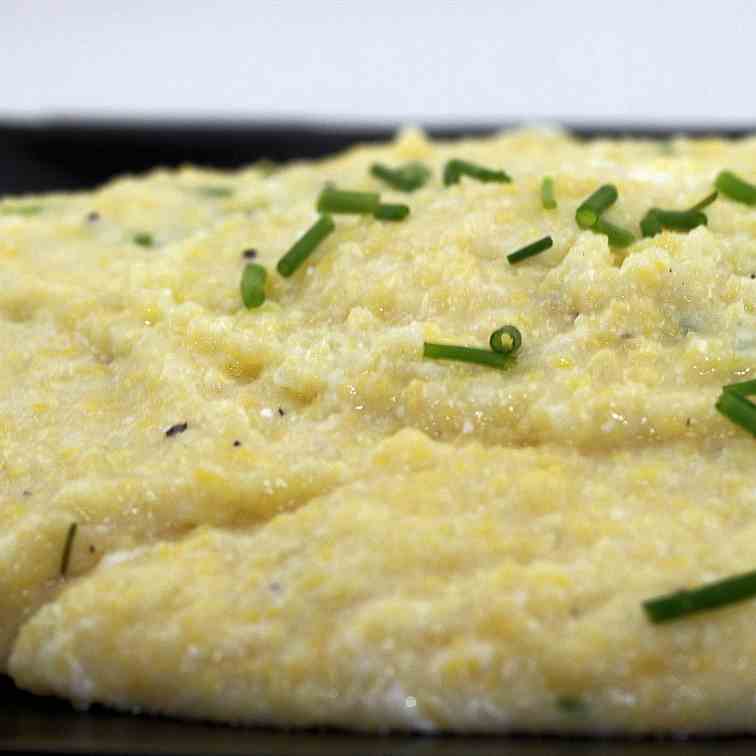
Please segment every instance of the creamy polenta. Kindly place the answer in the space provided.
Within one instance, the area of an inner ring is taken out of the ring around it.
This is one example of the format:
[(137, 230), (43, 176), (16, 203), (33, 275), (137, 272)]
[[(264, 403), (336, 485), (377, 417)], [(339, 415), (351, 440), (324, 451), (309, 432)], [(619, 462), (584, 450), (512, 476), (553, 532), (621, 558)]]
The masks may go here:
[[(756, 440), (714, 409), (723, 385), (754, 376), (756, 354), (756, 210), (721, 196), (705, 210), (708, 224), (642, 239), (637, 226), (650, 206), (687, 209), (708, 194), (720, 170), (756, 177), (756, 140), (576, 141), (558, 131), (522, 130), (484, 139), (436, 143), (407, 130), (391, 144), (359, 147), (326, 161), (225, 173), (188, 168), (117, 180), (92, 193), (5, 199), (0, 208), (0, 665), (26, 690), (127, 709), (238, 723), (409, 730), (658, 733), (754, 730), (756, 708), (756, 600), (657, 626), (642, 611), (649, 598), (756, 568)], [(410, 206), (401, 222), (334, 214), (335, 229), (289, 279), (276, 274), (276, 263), (317, 218), (316, 199), (327, 182)], [(424, 341), (487, 348), (490, 333), (507, 323), (522, 333), (522, 345), (509, 370), (423, 358)], [(576, 225), (576, 207), (605, 182), (617, 186), (619, 198), (604, 216), (637, 236), (629, 247), (611, 248), (606, 236)], [(397, 191), (369, 173), (376, 160), (391, 166), (419, 160), (432, 171), (430, 180), (411, 194)], [(511, 183), (488, 183), (466, 175), (449, 187), (441, 181), (445, 163), (456, 158), (508, 172)], [(250, 259), (268, 269), (264, 305), (247, 310), (238, 291), (243, 268)], [(549, 234), (554, 246), (514, 265), (506, 255)], [(544, 176), (552, 176), (557, 208), (545, 210), (539, 190)]]

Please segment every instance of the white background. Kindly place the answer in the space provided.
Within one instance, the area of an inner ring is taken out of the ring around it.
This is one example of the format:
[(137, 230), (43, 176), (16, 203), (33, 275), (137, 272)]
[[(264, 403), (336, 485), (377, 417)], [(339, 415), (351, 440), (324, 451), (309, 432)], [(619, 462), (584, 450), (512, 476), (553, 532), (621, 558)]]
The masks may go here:
[(645, 0), (469, 2), (374, 0), (291, 2), (235, 2), (68, 0), (0, 0), (0, 117), (73, 114), (142, 116), (303, 117), (353, 122), (505, 122), (515, 120), (756, 125), (756, 3), (733, 0), (670, 2)]

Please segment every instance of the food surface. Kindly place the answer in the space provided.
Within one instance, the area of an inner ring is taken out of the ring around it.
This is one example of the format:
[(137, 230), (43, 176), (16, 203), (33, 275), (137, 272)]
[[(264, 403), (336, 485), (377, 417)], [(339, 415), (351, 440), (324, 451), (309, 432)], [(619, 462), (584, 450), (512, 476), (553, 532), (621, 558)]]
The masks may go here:
[(119, 179), (91, 193), (0, 200), (0, 664), (22, 688), (88, 703), (236, 723), (407, 730), (653, 733), (753, 731), (756, 718), (756, 599), (659, 621), (647, 601), (756, 570), (756, 440), (747, 431), (751, 401), (722, 387), (753, 378), (756, 365), (756, 209), (732, 182), (756, 178), (756, 140), (577, 141), (556, 130), (520, 130), (482, 139), (436, 143), (409, 129), (390, 144), (358, 147), (326, 161), (224, 173), (187, 168)]

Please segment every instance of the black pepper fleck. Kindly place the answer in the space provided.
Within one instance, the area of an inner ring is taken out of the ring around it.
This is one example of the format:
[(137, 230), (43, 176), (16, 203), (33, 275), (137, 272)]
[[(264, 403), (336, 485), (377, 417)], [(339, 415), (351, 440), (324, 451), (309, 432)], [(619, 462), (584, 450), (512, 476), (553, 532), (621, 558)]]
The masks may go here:
[(32, 495), (32, 491), (30, 490), (23, 490), (22, 494), (24, 497), (28, 497)]
[(750, 276), (751, 279), (756, 279), (756, 273), (751, 273)]
[(165, 431), (165, 435), (168, 437), (172, 437), (181, 433), (187, 430), (188, 426), (188, 422), (176, 423)]
[(255, 259), (258, 254), (257, 249), (251, 248), (242, 252), (242, 257), (246, 259)]
[(63, 578), (67, 574), (74, 541), (78, 528), (78, 524), (74, 522), (69, 526), (65, 540), (62, 556), (60, 570), (60, 574)]
[(283, 417), (286, 414), (284, 410), (280, 407), (279, 406), (278, 411), (279, 416)]
[(689, 427), (692, 425), (692, 420), (690, 417), (686, 419), (686, 426)]
[(233, 442), (233, 446), (235, 447), (239, 447), (242, 445), (240, 440), (236, 440)]
[(92, 211), (87, 214), (86, 218), (87, 222), (93, 223), (98, 221), (99, 220), (101, 216), (100, 215), (97, 211)]
[(90, 545), (89, 548), (89, 552), (91, 553), (95, 553), (96, 550), (94, 545)]

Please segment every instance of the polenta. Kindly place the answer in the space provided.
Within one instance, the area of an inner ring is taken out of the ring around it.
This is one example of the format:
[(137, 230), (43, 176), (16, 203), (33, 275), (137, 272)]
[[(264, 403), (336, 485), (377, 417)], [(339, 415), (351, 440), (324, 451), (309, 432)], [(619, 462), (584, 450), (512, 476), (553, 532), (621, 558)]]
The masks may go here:
[[(756, 569), (756, 440), (714, 407), (724, 385), (753, 378), (756, 365), (756, 208), (720, 194), (690, 228), (638, 229), (651, 207), (684, 211), (708, 196), (720, 171), (756, 178), (756, 140), (578, 141), (557, 130), (518, 130), (483, 139), (436, 143), (409, 129), (390, 144), (358, 147), (325, 161), (226, 173), (190, 168), (119, 179), (92, 193), (4, 199), (0, 207), (0, 664), (22, 688), (89, 704), (246, 724), (465, 732), (710, 733), (756, 729), (756, 599), (656, 625), (643, 609), (649, 599)], [(287, 277), (275, 265), (318, 219), (317, 198), (328, 184), (409, 208), (409, 215), (333, 214), (333, 227)], [(487, 349), (490, 335), (507, 324), (523, 338), (505, 369), (424, 357), (426, 343)], [(600, 220), (633, 236), (615, 245), (611, 232), (577, 224), (575, 210), (604, 184), (618, 190)], [(243, 271), (251, 259), (268, 273), (247, 277), (258, 288), (239, 294)], [(469, 169), (443, 181), (451, 160), (499, 175), (498, 181)], [(403, 164), (417, 180), (410, 193), (390, 177)], [(507, 257), (547, 236), (554, 242), (522, 257)]]

